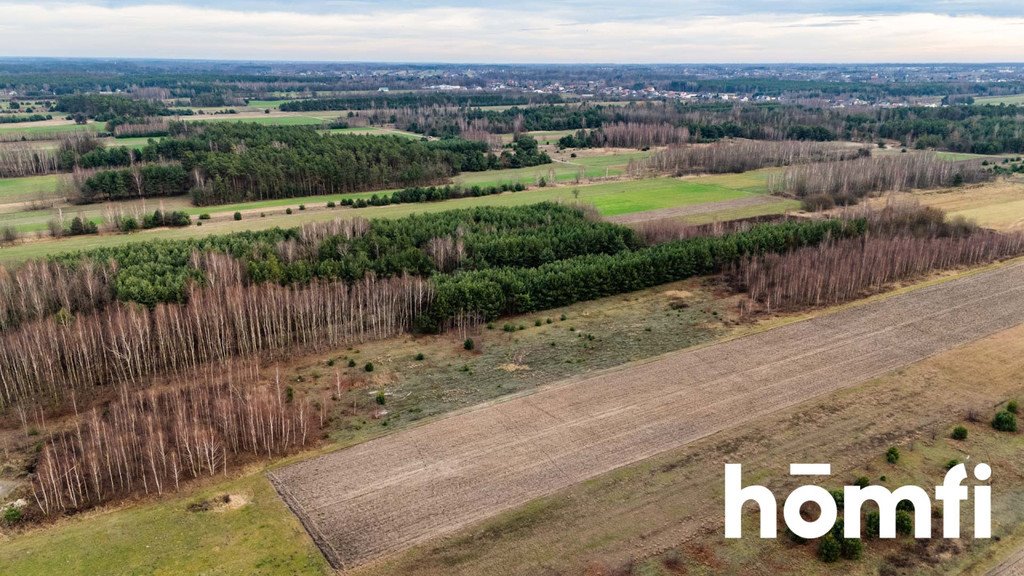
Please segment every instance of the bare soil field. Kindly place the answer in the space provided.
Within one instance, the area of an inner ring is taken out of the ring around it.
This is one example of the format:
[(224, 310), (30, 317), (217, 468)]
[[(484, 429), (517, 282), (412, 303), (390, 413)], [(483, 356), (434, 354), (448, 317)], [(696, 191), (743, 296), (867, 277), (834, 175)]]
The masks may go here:
[(272, 472), (271, 480), (335, 567), (349, 568), (481, 520), (535, 498), (804, 401), (864, 381), (894, 369), (1024, 322), (1024, 264), (1018, 263), (723, 343), (666, 355), (656, 359), (553, 385), (537, 392), (491, 404)]

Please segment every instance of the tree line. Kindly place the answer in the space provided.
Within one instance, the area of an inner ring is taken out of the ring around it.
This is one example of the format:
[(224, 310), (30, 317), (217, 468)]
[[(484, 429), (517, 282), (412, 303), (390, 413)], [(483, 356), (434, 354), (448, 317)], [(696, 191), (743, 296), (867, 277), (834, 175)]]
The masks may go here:
[(314, 98), (284, 102), (279, 105), (280, 110), (290, 112), (344, 110), (361, 110), (381, 108), (397, 108), (415, 106), (503, 106), (562, 101), (559, 96), (510, 92), (503, 93), (456, 91), (435, 91), (433, 92), (397, 92), (357, 93), (349, 96), (329, 98)]
[(768, 185), (770, 192), (801, 198), (806, 209), (815, 210), (826, 209), (836, 205), (853, 205), (865, 197), (880, 192), (957, 186), (965, 184), (990, 180), (995, 176), (993, 171), (977, 162), (947, 162), (932, 153), (915, 153), (861, 158), (853, 161), (791, 165), (780, 175), (770, 175)]

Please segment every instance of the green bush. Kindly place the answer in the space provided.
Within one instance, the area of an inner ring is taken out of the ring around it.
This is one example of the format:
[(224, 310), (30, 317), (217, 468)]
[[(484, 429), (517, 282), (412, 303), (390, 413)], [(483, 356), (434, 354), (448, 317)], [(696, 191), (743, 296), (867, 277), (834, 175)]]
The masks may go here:
[(329, 201), (326, 203), (326, 207), (329, 208), (334, 208), (336, 207), (336, 203), (333, 201)]
[(292, 208), (288, 207), (285, 212), (288, 216), (289, 215), (293, 214), (293, 212)]
[(304, 211), (306, 208), (304, 204), (300, 204), (299, 206), (299, 210), (302, 211)]
[(242, 220), (242, 216), (241, 212), (236, 211), (233, 215), (233, 219), (236, 221), (238, 221)]
[(870, 479), (865, 476), (860, 476), (854, 481), (854, 485), (855, 485), (861, 488), (864, 488), (870, 485)]
[(23, 516), (21, 509), (12, 505), (10, 505), (3, 509), (3, 523), (9, 526), (13, 526), (21, 521)]
[(897, 447), (893, 446), (888, 449), (886, 453), (886, 459), (888, 463), (893, 464), (897, 463), (900, 458), (900, 452)]
[(836, 562), (840, 557), (842, 553), (842, 546), (838, 539), (834, 536), (832, 532), (828, 532), (819, 540), (818, 557), (824, 562), (829, 563)]
[(951, 459), (947, 462), (946, 467), (946, 469), (949, 470), (955, 467), (959, 464), (960, 464), (959, 460), (955, 459)]
[(386, 396), (384, 392), (382, 391), (378, 391), (376, 395), (375, 400), (378, 405), (385, 405), (386, 403)]
[(865, 534), (872, 537), (877, 537), (880, 532), (880, 513), (875, 510), (866, 513), (865, 528)]
[(906, 510), (897, 510), (895, 518), (896, 530), (897, 534), (910, 535), (913, 531), (913, 517), (910, 511)]
[(475, 347), (475, 343), (473, 339), (471, 338), (467, 338), (464, 342), (464, 349), (468, 351), (472, 351)]
[(1007, 403), (1006, 411), (1010, 412), (1014, 414), (1019, 414), (1019, 408), (1017, 400), (1012, 400)]
[(1006, 432), (1017, 432), (1017, 423), (1015, 415), (1013, 413), (1006, 411), (1001, 411), (996, 414), (992, 422), (992, 427), (996, 430)]
[(374, 364), (371, 362), (367, 362), (364, 366), (364, 370), (367, 372), (373, 372), (374, 370)]
[(417, 361), (421, 361), (425, 359), (425, 355), (421, 352), (415, 355), (415, 360)]
[(959, 425), (954, 428), (951, 435), (952, 439), (961, 441), (967, 439), (968, 435), (968, 431), (965, 426)]
[(211, 219), (211, 215), (208, 213), (202, 213), (197, 217), (201, 220), (207, 220)]
[(861, 539), (857, 538), (843, 538), (841, 542), (842, 556), (844, 559), (855, 560), (860, 559), (863, 553), (863, 543)]
[(350, 359), (348, 362), (348, 367), (352, 368), (356, 366), (356, 363), (354, 359)]

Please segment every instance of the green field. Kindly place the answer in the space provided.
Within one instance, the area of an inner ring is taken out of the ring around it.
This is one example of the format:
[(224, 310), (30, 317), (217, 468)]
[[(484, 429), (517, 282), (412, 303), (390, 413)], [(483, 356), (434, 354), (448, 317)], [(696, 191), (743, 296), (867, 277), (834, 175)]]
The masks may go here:
[(26, 134), (39, 135), (37, 134), (57, 135), (63, 133), (85, 131), (90, 131), (99, 132), (105, 130), (105, 124), (92, 121), (84, 125), (79, 125), (69, 121), (67, 123), (53, 124), (40, 122), (39, 125), (31, 125), (21, 124), (17, 125), (5, 124), (0, 124), (0, 135), (15, 134)]
[(46, 175), (44, 176), (36, 176), (0, 179), (0, 205), (10, 203), (24, 202), (39, 198), (40, 195), (55, 193), (57, 182), (57, 175)]
[[(91, 513), (82, 518), (68, 519), (61, 527), (47, 527), (3, 542), (0, 557), (0, 574), (18, 574), (22, 576), (42, 576), (54, 574), (217, 574), (266, 575), (289, 574), (320, 575), (329, 574), (329, 567), (294, 516), (289, 513), (273, 489), (261, 474), (255, 474), (187, 496), (179, 496), (156, 503), (119, 510)], [(190, 504), (225, 494), (244, 496), (249, 502), (238, 508), (193, 512), (187, 510)]]
[(997, 96), (977, 97), (975, 99), (975, 104), (981, 104), (996, 105), (1003, 104), (1012, 105), (1010, 104), (1020, 105), (1024, 105), (1024, 94), (1016, 94), (1014, 95)]
[(536, 185), (542, 178), (549, 182), (572, 182), (578, 178), (585, 179), (599, 178), (609, 176), (619, 176), (623, 174), (630, 160), (643, 158), (650, 153), (637, 151), (629, 153), (587, 156), (576, 158), (569, 158), (549, 164), (524, 168), (468, 173), (464, 173), (456, 177), (454, 181), (468, 185), (493, 186), (520, 182), (529, 185)]

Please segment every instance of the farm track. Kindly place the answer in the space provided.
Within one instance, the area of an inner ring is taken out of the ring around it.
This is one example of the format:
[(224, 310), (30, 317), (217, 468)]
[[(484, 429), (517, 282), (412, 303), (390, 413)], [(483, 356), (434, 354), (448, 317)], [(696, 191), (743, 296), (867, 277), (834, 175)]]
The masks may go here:
[(1020, 263), (935, 285), (723, 343), (671, 353), (655, 359), (552, 385), (531, 394), (488, 405), (271, 472), (271, 481), (336, 568), (349, 568), (471, 524), (540, 496), (796, 404), (854, 384), (1024, 322), (1024, 264)]
[(736, 209), (775, 203), (784, 201), (780, 198), (764, 195), (758, 195), (745, 198), (715, 202), (630, 213), (608, 217), (608, 221), (618, 224), (629, 224), (649, 221), (705, 214), (726, 210)]

